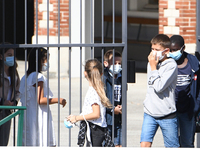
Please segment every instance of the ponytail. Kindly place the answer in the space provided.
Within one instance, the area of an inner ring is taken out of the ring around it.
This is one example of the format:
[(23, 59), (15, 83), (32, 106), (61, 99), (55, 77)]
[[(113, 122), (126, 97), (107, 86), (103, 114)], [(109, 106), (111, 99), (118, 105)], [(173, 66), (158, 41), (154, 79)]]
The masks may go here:
[(112, 108), (112, 105), (109, 100), (106, 96), (104, 88), (104, 83), (102, 81), (101, 76), (102, 70), (102, 66), (100, 62), (98, 60), (94, 59), (95, 60), (91, 60), (87, 61), (85, 68), (86, 73), (87, 71), (88, 79), (90, 80), (93, 87), (95, 89), (101, 100), (101, 102), (104, 106), (108, 108)]

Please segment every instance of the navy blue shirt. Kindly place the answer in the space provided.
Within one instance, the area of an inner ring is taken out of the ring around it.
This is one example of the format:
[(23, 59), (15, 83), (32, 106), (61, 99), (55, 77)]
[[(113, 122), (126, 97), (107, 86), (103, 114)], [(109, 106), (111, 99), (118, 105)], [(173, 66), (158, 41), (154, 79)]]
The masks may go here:
[(186, 66), (183, 68), (178, 68), (178, 74), (176, 87), (175, 91), (176, 99), (176, 105), (177, 111), (183, 113), (183, 112), (187, 112), (190, 106), (190, 97), (189, 99), (190, 94), (190, 90), (191, 76), (191, 67), (189, 61)]

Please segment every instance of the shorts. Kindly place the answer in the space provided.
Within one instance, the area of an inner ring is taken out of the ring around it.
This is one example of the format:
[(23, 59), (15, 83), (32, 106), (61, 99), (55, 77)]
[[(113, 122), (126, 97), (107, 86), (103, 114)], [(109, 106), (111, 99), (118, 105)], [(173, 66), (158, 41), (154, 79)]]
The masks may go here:
[(159, 127), (160, 127), (163, 135), (164, 143), (165, 147), (179, 147), (179, 143), (178, 132), (177, 118), (176, 117), (171, 119), (157, 119), (145, 113), (144, 114), (144, 118), (142, 128), (141, 137), (141, 141), (139, 142), (153, 142), (153, 139), (155, 135), (158, 128)]
[[(114, 131), (114, 144), (117, 145), (122, 145), (122, 131), (121, 124), (115, 124)], [(108, 130), (111, 137), (112, 139), (112, 125), (108, 125)]]

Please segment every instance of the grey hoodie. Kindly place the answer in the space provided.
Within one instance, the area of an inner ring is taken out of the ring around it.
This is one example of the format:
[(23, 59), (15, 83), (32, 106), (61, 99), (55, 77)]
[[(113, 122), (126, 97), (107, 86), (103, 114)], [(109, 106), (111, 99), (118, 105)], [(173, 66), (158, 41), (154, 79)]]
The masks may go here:
[(154, 117), (163, 117), (172, 113), (176, 112), (175, 99), (175, 91), (177, 79), (178, 70), (176, 62), (171, 58), (169, 58), (162, 62), (157, 65), (157, 70), (151, 71), (151, 68), (149, 63), (148, 62), (147, 71), (147, 92), (146, 97), (143, 103), (144, 107), (144, 112)]

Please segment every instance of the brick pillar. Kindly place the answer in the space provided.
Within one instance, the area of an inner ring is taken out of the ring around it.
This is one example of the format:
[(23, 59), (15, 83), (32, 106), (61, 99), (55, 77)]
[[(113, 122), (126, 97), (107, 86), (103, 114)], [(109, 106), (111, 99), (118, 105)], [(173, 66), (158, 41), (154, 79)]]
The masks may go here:
[(159, 0), (159, 33), (163, 33), (168, 35), (169, 36), (170, 36), (174, 34), (180, 34), (184, 38), (186, 45), (186, 51), (188, 51), (190, 53), (194, 53), (196, 49), (196, 32), (195, 34), (196, 26), (196, 0)]
[[(47, 0), (38, 0), (38, 31), (36, 31), (36, 0), (34, 0), (34, 8), (35, 12), (34, 21), (34, 35), (32, 38), (32, 43), (37, 43), (36, 38), (36, 32), (38, 32), (38, 44), (47, 44)], [(58, 0), (49, 0), (49, 44), (57, 44), (58, 42)], [(60, 42), (61, 44), (65, 44), (69, 43), (69, 0), (60, 0)], [(53, 76), (51, 77), (57, 76), (58, 68), (57, 64), (58, 62), (58, 49), (56, 48), (51, 47), (49, 48), (50, 52), (50, 62), (49, 60), (50, 66), (50, 77)], [(61, 76), (68, 76), (68, 51), (66, 51), (67, 48), (61, 48), (60, 55), (60, 61), (61, 65), (60, 68), (60, 72)], [(65, 50), (61, 50), (64, 49), (66, 49)]]
[[(52, 36), (57, 36), (58, 34), (58, 5), (57, 0), (49, 0), (49, 35)], [(60, 36), (68, 36), (69, 34), (69, 24), (68, 26), (69, 20), (69, 9), (68, 0), (60, 0)], [(47, 35), (47, 0), (38, 0), (38, 35)], [(36, 17), (35, 15), (34, 20), (35, 24), (34, 25), (34, 34), (36, 34)], [(35, 1), (35, 7), (34, 9), (36, 13), (36, 0)]]

